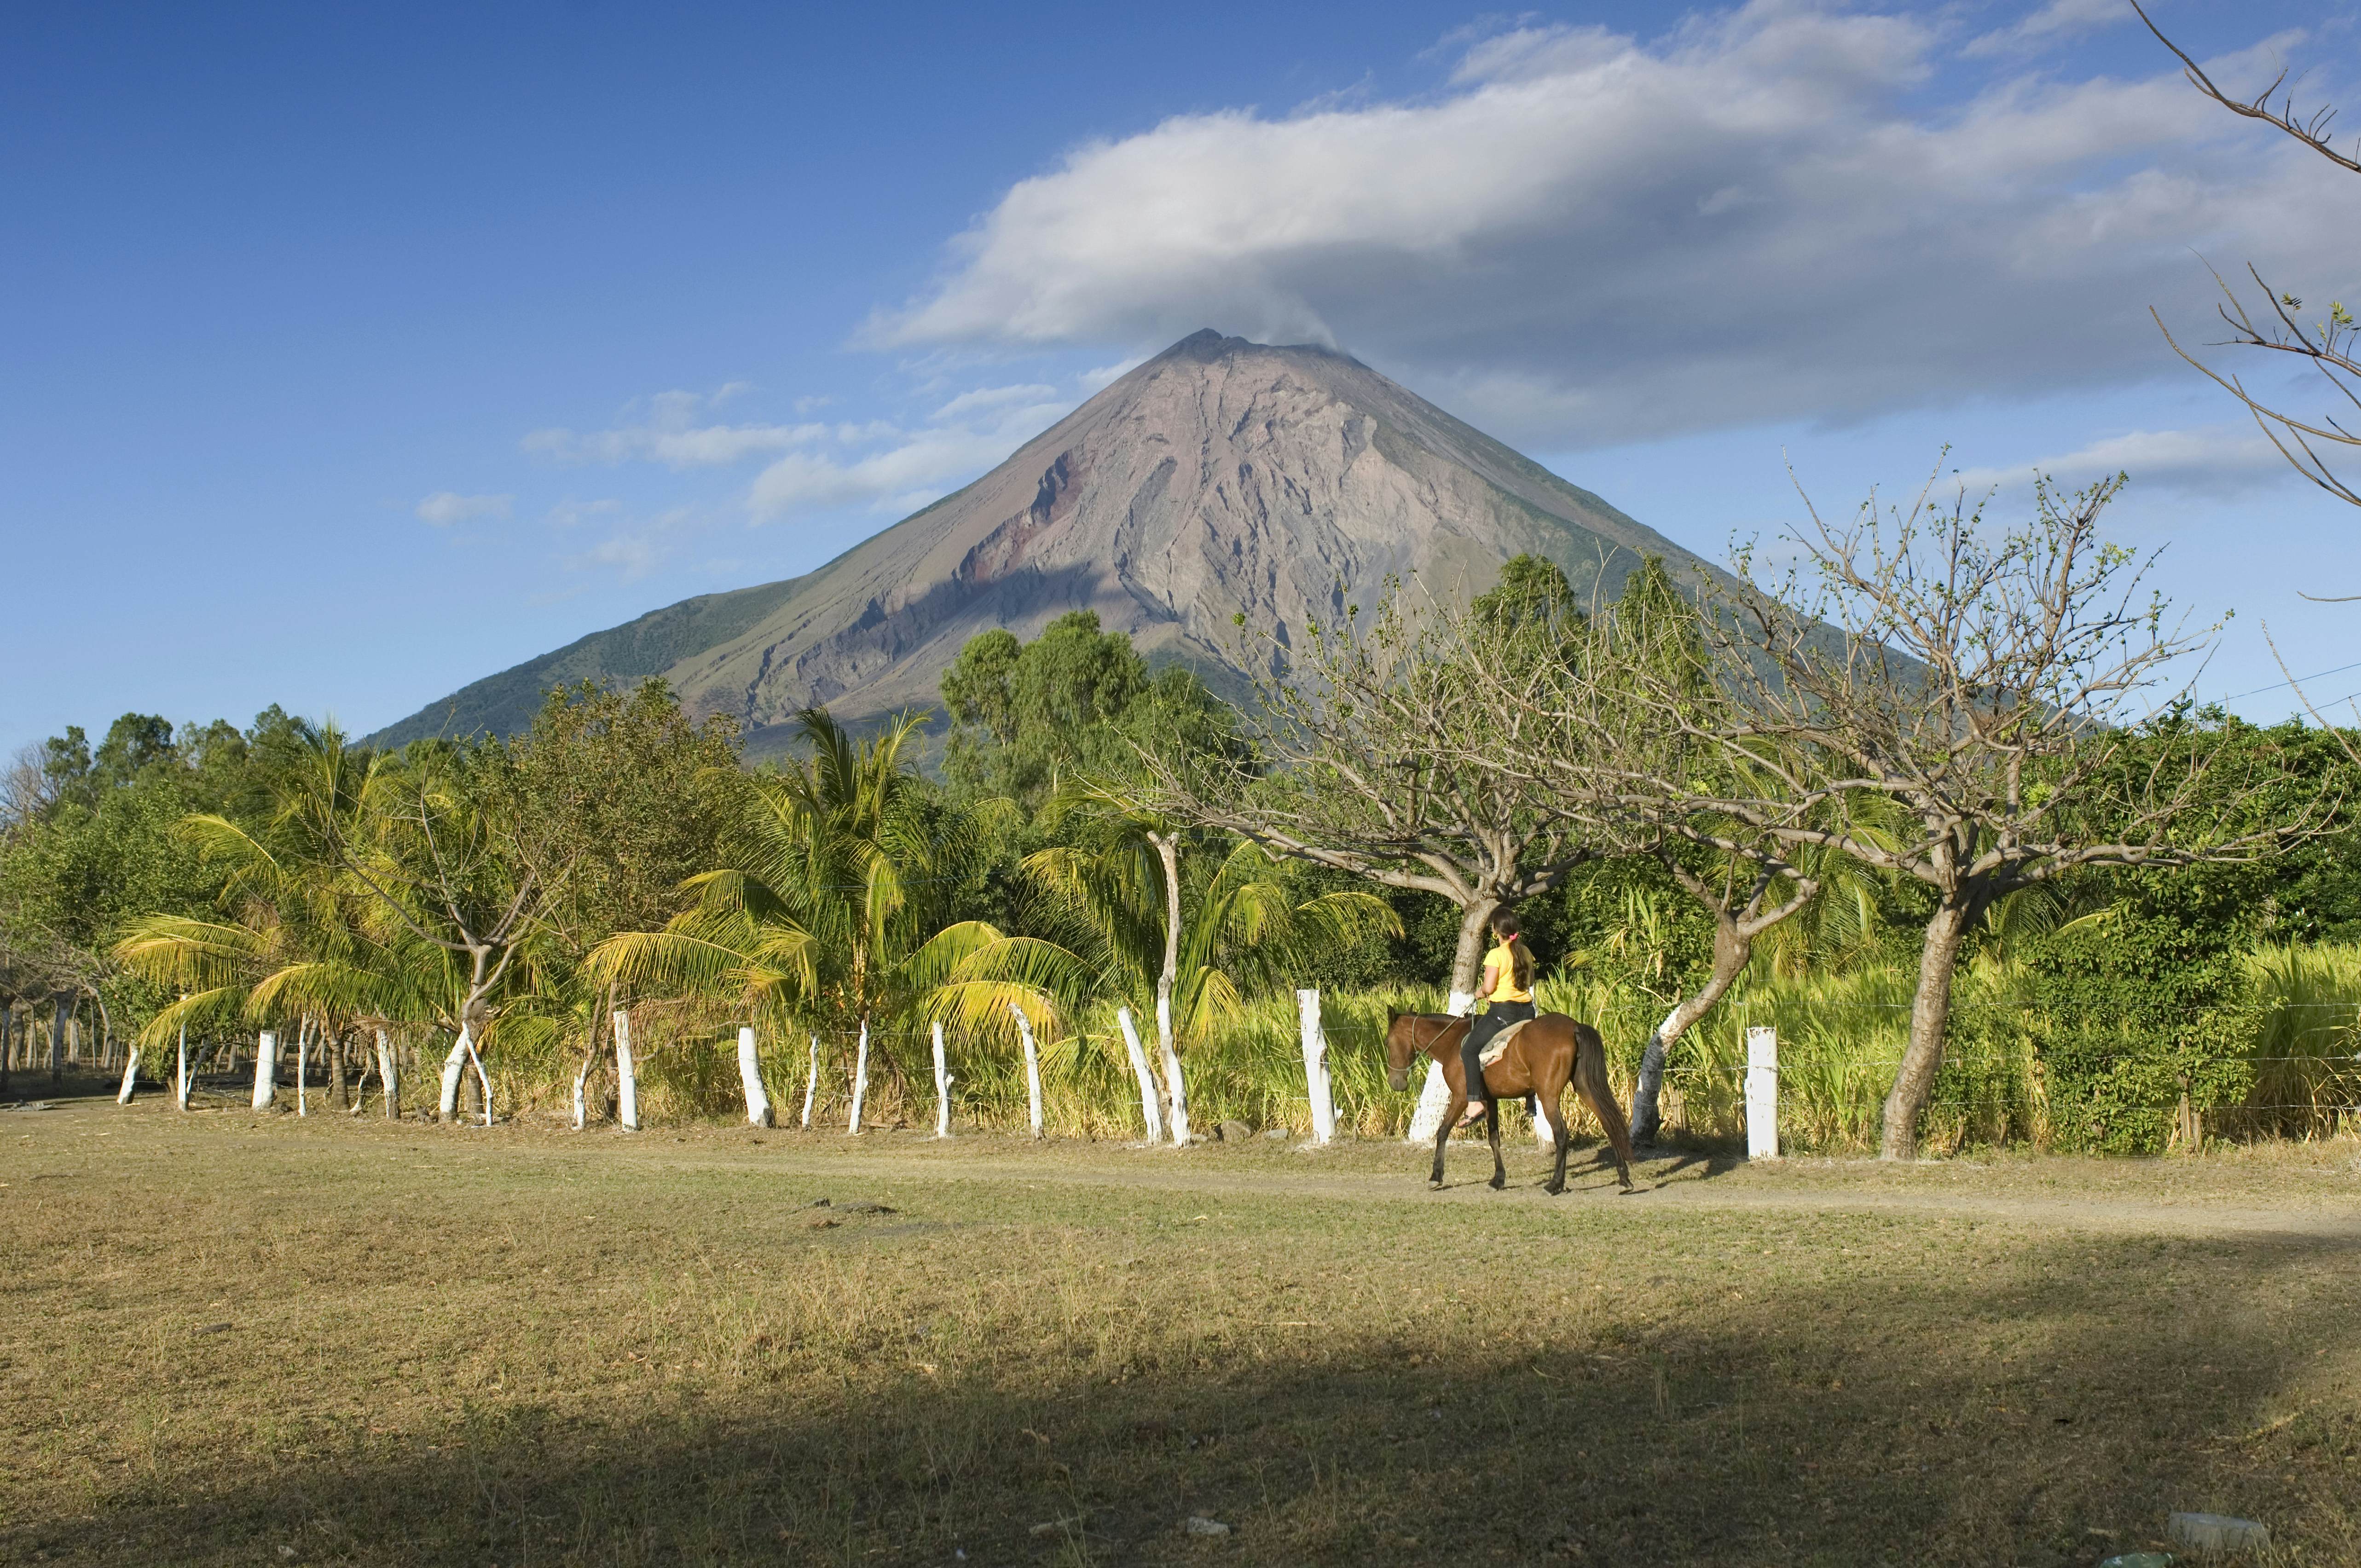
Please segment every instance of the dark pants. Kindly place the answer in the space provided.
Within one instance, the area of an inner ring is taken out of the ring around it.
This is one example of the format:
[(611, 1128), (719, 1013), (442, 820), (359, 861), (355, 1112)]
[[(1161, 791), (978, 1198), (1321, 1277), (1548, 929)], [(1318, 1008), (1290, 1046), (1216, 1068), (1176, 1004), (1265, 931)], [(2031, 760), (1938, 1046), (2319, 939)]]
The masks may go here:
[(1537, 1016), (1533, 1003), (1491, 1003), (1487, 1012), (1473, 1019), (1462, 1047), (1463, 1071), (1471, 1103), (1488, 1099), (1480, 1065), (1480, 1055), (1497, 1035), (1511, 1024), (1530, 1020)]

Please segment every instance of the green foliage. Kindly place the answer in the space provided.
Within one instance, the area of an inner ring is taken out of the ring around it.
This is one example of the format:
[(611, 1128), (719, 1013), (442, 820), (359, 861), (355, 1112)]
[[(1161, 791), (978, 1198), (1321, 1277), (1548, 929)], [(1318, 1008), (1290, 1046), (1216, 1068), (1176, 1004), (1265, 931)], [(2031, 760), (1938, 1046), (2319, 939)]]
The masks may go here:
[(1227, 745), (1232, 716), (1190, 671), (1176, 663), (1152, 675), (1124, 632), (1102, 632), (1096, 613), (1080, 609), (1058, 618), (1030, 644), (1000, 629), (972, 637), (942, 676), (941, 690), (953, 723), (943, 770), (955, 796), (970, 801), (998, 797), (1015, 801), (1028, 817), (1045, 805), (1061, 778), (1121, 776), (1132, 767), (1135, 742), (1202, 748)]

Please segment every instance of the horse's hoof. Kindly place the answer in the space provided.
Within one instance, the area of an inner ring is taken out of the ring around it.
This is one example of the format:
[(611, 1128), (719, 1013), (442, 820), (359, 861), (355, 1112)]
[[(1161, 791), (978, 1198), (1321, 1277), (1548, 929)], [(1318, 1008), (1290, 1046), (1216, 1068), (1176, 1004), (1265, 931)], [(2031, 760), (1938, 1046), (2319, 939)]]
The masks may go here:
[(1563, 1183), (1545, 1184), (1544, 1190), (1547, 1194), (1553, 1196), (1561, 1195), (1565, 1190)]
[(1505, 1179), (1497, 1176), (1487, 1184), (1494, 1190), (1499, 1190), (1504, 1189), (1506, 1185)]

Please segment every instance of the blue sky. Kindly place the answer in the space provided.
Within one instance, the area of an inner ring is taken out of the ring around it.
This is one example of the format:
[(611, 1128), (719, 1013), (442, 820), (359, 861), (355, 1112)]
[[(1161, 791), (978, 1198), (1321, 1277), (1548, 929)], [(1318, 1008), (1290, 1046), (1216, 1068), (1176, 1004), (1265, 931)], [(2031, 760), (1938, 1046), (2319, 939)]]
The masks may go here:
[[(2198, 690), (2222, 697), (2276, 684), (2264, 622), (2301, 674), (2361, 659), (2361, 607), (2309, 606), (2296, 591), (2361, 592), (2356, 516), (2281, 473), (2224, 399), (2170, 357), (2145, 310), (2208, 337), (2204, 265), (2252, 258), (2309, 299), (2356, 296), (2361, 182), (2197, 100), (2118, 0), (1560, 6), (1509, 17), (1454, 5), (637, 6), (588, 0), (543, 6), (12, 8), (0, 22), (1, 516), (12, 583), (0, 749), (130, 709), (242, 720), (270, 701), (370, 729), (469, 680), (683, 596), (799, 574), (983, 469), (1123, 367), (1194, 328), (1336, 343), (1704, 554), (1795, 518), (1785, 465), (1834, 509), (1955, 466), (2012, 504), (2036, 462), (2071, 480), (2129, 466), (2120, 536), (2168, 545), (2162, 585), (2202, 617), (2238, 612)], [(2295, 64), (2306, 99), (2352, 98), (2352, 5), (2159, 1), (2158, 20), (2241, 85)], [(2263, 689), (2235, 706), (2273, 718), (2289, 694)], [(2324, 699), (2361, 686), (2359, 669), (2313, 686)]]

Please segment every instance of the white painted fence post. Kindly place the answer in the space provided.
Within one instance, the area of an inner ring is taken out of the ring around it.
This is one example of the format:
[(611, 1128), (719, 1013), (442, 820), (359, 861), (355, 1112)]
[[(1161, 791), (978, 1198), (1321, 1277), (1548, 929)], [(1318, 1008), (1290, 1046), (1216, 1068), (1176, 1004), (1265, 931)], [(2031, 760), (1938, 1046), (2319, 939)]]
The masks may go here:
[(188, 1061), (185, 1023), (180, 1027), (176, 1081), (175, 1086), (178, 1110), (188, 1111), (192, 1087), (192, 1081)]
[(748, 1120), (751, 1125), (766, 1128), (774, 1125), (773, 1111), (761, 1075), (755, 1032), (752, 1027), (741, 1025), (738, 1035), (738, 1060), (746, 1101)]
[(631, 1048), (628, 1010), (617, 1009), (611, 1016), (615, 1043), (618, 1077), (618, 1105), (619, 1120), (625, 1130), (636, 1131), (640, 1128), (635, 1065)]
[(1315, 1145), (1328, 1145), (1333, 1139), (1334, 1132), (1334, 1107), (1326, 1059), (1326, 1045), (1321, 1025), (1320, 1000), (1317, 989), (1300, 989), (1296, 992), (1299, 1006), (1301, 1047)]
[(1158, 1017), (1159, 1046), (1169, 1098), (1169, 1125), (1175, 1146), (1186, 1146), (1191, 1141), (1183, 1072), (1173, 1041), (1170, 997), (1164, 997), (1158, 1002)]
[(1020, 1005), (1012, 1002), (1010, 1006), (1018, 1027), (1027, 1080), (1029, 1102), (1029, 1121), (1031, 1135), (1038, 1140), (1043, 1135), (1042, 1099), (1038, 1051), (1028, 1020)]
[[(1416, 1144), (1431, 1143), (1439, 1130), (1451, 1097), (1441, 1062), (1431, 1059), (1419, 1101), (1406, 1137), (1406, 1142)], [(1473, 1005), (1474, 996), (1471, 992), (1454, 992), (1449, 993), (1447, 1014), (1454, 1018), (1464, 1017)]]
[(258, 1036), (251, 1108), (258, 1112), (270, 1107), (275, 1094), (276, 1038), (273, 1031), (261, 1031)]
[(1118, 1008), (1116, 1016), (1140, 1093), (1147, 1142), (1161, 1143), (1163, 1135), (1159, 1089), (1136, 1028), (1130, 1010), (1126, 1006)]
[(381, 1090), (384, 1097), (386, 1116), (390, 1119), (400, 1119), (399, 1069), (397, 1056), (382, 1029), (377, 1031), (378, 1058)]
[(1777, 1047), (1775, 1029), (1768, 1026), (1749, 1026), (1746, 1031), (1748, 1060), (1745, 1083), (1746, 1122), (1749, 1159), (1772, 1159), (1779, 1157), (1778, 1122)]
[(939, 1021), (931, 1025), (932, 1059), (938, 1099), (938, 1139), (950, 1137), (950, 1122), (949, 1089), (953, 1080), (948, 1070), (942, 1026)]
[(806, 1092), (802, 1106), (800, 1126), (807, 1131), (811, 1125), (819, 1061), (819, 1047), (816, 1033), (810, 1036), (809, 1061)]
[(864, 1017), (861, 1025), (858, 1044), (848, 1131), (849, 1136), (860, 1134), (866, 1084), (866, 1070), (869, 1048), (868, 1020)]

